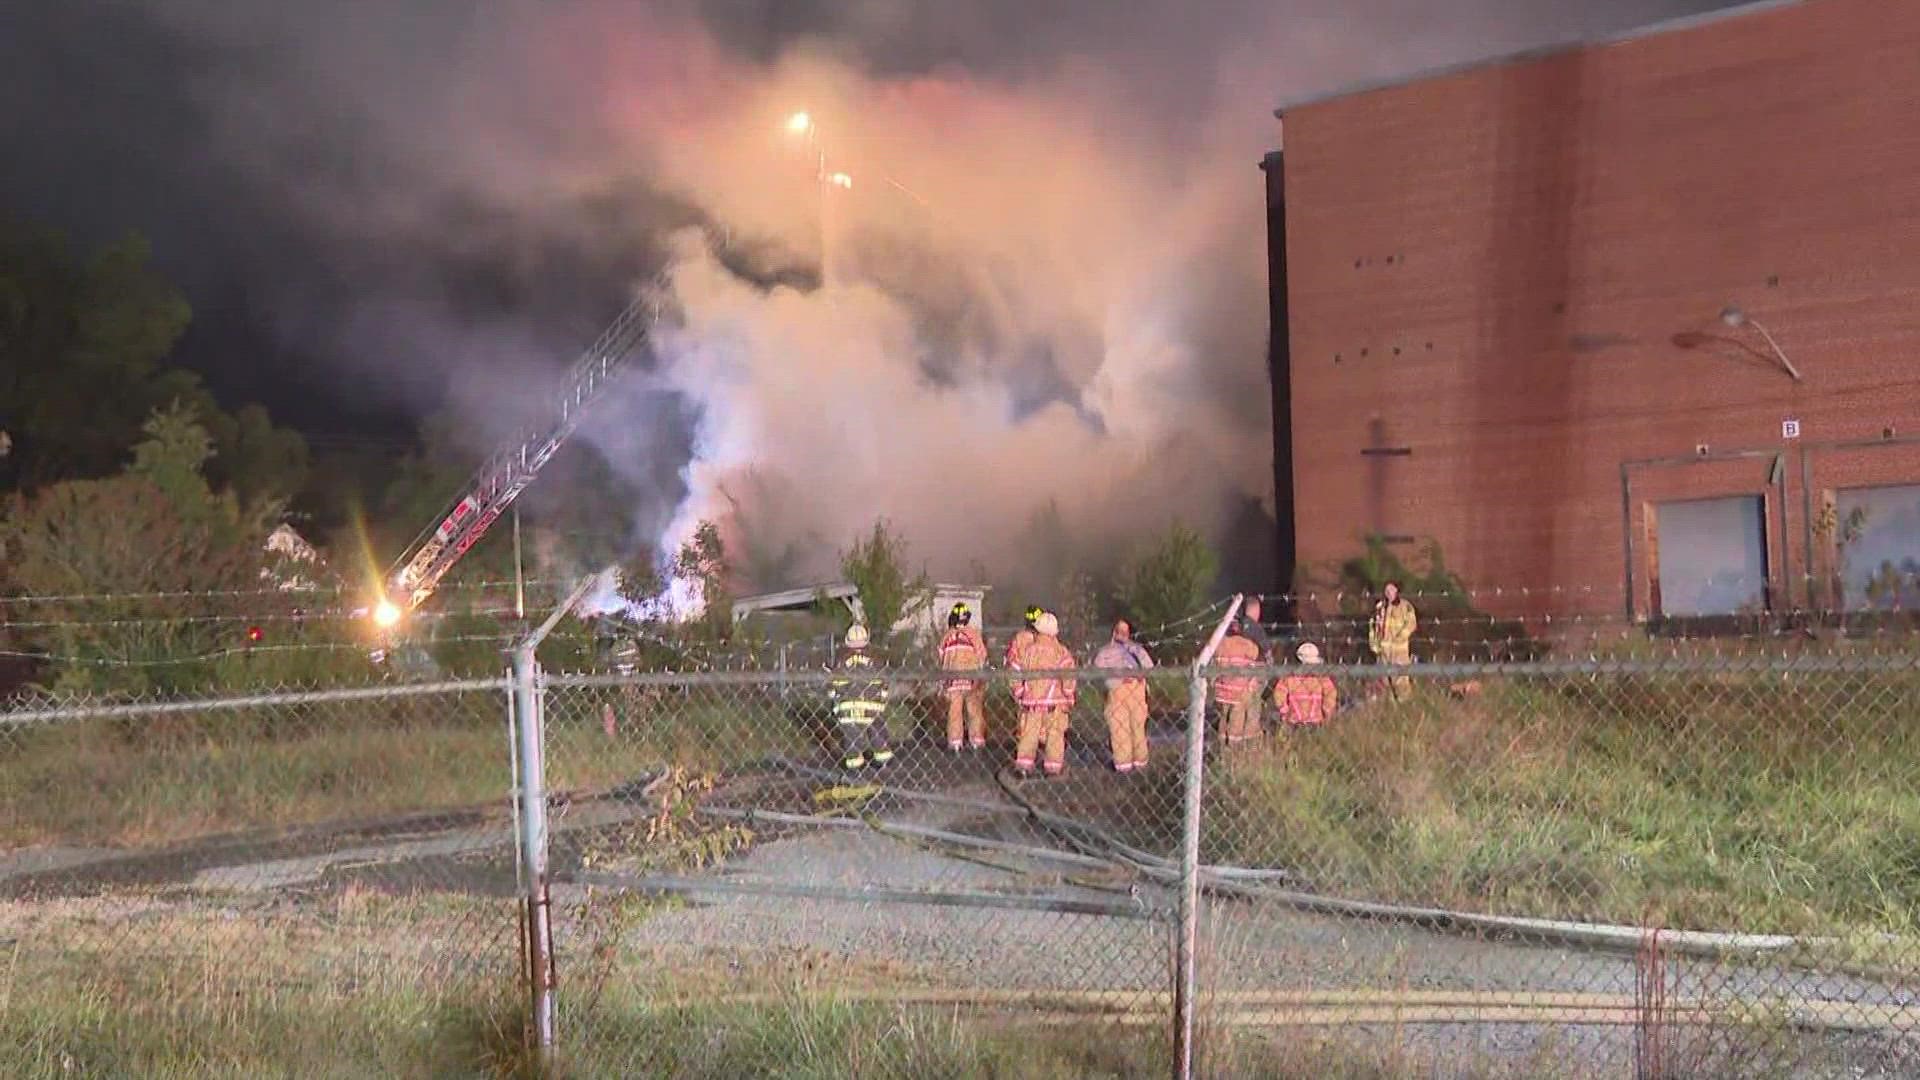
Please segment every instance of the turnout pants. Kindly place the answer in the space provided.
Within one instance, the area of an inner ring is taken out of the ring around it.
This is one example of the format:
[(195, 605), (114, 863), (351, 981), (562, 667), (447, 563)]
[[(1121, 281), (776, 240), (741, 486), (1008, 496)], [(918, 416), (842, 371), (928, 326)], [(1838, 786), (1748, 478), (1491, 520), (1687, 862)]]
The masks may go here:
[[(1409, 666), (1413, 663), (1409, 645), (1383, 644), (1377, 654), (1382, 665)], [(1411, 697), (1413, 680), (1407, 676), (1392, 676), (1387, 681), (1390, 694), (1394, 701), (1403, 701)]]
[(964, 744), (978, 750), (986, 745), (986, 724), (984, 712), (985, 688), (977, 684), (967, 691), (947, 690), (948, 711), (947, 738), (950, 748), (959, 749)]
[(1105, 706), (1105, 716), (1109, 730), (1113, 762), (1117, 771), (1126, 772), (1145, 768), (1148, 762), (1148, 748), (1146, 726), (1148, 711), (1145, 682), (1127, 682), (1108, 693)]
[(1260, 697), (1250, 692), (1245, 698), (1221, 705), (1224, 715), (1222, 733), (1229, 746), (1261, 736), (1260, 719)]
[(877, 765), (890, 761), (893, 757), (883, 716), (876, 716), (869, 720), (839, 720), (839, 728), (843, 746), (843, 764), (848, 768), (859, 768), (871, 763)]
[(1043, 768), (1050, 776), (1063, 772), (1066, 734), (1069, 726), (1068, 709), (1064, 706), (1023, 709), (1015, 765), (1016, 769), (1024, 772), (1032, 769), (1037, 752), (1044, 748)]

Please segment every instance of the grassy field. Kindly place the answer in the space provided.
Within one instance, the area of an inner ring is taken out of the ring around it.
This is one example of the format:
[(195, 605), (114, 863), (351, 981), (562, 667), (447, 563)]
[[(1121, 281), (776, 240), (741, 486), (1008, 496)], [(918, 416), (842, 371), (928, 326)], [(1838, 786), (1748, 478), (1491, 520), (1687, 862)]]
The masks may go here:
[[(511, 905), (496, 901), (351, 893), (294, 907), (267, 901), (240, 908), (173, 896), (126, 897), (0, 905), (0, 1030), (0, 1075), (19, 1077), (537, 1076), (522, 1039), (523, 1000), (512, 990), (517, 956)], [(1095, 1016), (1049, 1019), (839, 997), (835, 988), (863, 989), (904, 973), (829, 961), (800, 975), (792, 963), (746, 973), (720, 965), (709, 971), (657, 966), (596, 973), (592, 960), (573, 957), (562, 998), (558, 1076), (794, 1077), (1037, 1078), (1165, 1076), (1169, 1070), (1166, 1027), (1155, 1018), (1121, 1028)], [(1259, 1077), (1381, 1078), (1431, 1075), (1434, 1068), (1374, 1028), (1365, 1042), (1297, 1031), (1283, 1037), (1205, 1032), (1208, 1074)], [(1550, 1061), (1531, 1060), (1448, 1074), (1499, 1077), (1554, 1076)], [(715, 993), (758, 995), (749, 1004), (714, 1003)]]
[(1914, 934), (1920, 893), (1920, 692), (1914, 680), (1855, 675), (1730, 675), (1488, 680), (1478, 693), (1457, 698), (1427, 684), (1406, 704), (1375, 703), (1341, 715), (1327, 730), (1230, 756), (1209, 795), (1208, 859), (1299, 870), (1322, 893), (1472, 910), (1684, 928), (1824, 934)]
[[(332, 820), (506, 803), (511, 786), (504, 702), (499, 694), (461, 694), (380, 702), (268, 707), (160, 717), (132, 722), (96, 720), (45, 726), (0, 739), (0, 850), (43, 844), (135, 846), (161, 844), (219, 832), (292, 826)], [(548, 786), (554, 790), (582, 790), (624, 782), (670, 763), (702, 771), (740, 765), (769, 754), (805, 752), (809, 744), (804, 724), (766, 703), (657, 694), (644, 696), (597, 690), (549, 697)], [(603, 704), (615, 709), (615, 735), (603, 730)]]

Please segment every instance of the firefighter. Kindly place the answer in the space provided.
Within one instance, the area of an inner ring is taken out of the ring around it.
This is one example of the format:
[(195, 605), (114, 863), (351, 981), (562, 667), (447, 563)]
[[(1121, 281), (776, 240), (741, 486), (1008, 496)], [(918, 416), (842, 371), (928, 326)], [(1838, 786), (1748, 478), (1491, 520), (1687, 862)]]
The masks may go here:
[[(1148, 718), (1147, 683), (1141, 676), (1109, 677), (1105, 680), (1107, 694), (1105, 708), (1114, 770), (1123, 774), (1144, 770), (1149, 762), (1146, 723)], [(1109, 642), (1094, 655), (1093, 664), (1097, 668), (1120, 671), (1143, 671), (1155, 665), (1145, 648), (1132, 639), (1129, 621), (1122, 619), (1116, 622)]]
[(869, 653), (870, 633), (864, 625), (856, 623), (846, 631), (843, 653), (835, 667), (836, 675), (830, 683), (835, 719), (841, 734), (843, 746), (843, 765), (850, 770), (860, 769), (870, 762), (875, 766), (884, 765), (895, 756), (889, 745), (884, 715), (889, 695), (888, 682), (878, 674), (875, 660)]
[[(950, 678), (944, 685), (948, 706), (947, 739), (951, 750), (958, 751), (966, 746), (978, 751), (986, 745), (986, 727), (984, 711), (985, 688), (979, 680), (968, 678)], [(946, 632), (938, 648), (938, 660), (942, 670), (953, 672), (973, 672), (985, 667), (988, 649), (980, 633), (972, 624), (972, 610), (965, 601), (955, 603), (949, 611)]]
[(1031, 605), (1024, 611), (1024, 627), (1012, 636), (1005, 651), (1003, 661), (1009, 670), (1019, 670), (1021, 656), (1026, 646), (1038, 636), (1036, 626), (1043, 609), (1037, 605)]
[(1270, 662), (1272, 658), (1272, 643), (1262, 620), (1262, 600), (1257, 594), (1246, 598), (1238, 621), (1247, 637), (1251, 639), (1260, 650), (1262, 662)]
[[(1221, 676), (1214, 680), (1213, 693), (1215, 704), (1225, 710), (1223, 734), (1229, 747), (1261, 735), (1260, 721), (1260, 701), (1256, 680), (1246, 676)], [(1237, 621), (1229, 627), (1228, 634), (1221, 642), (1213, 657), (1214, 665), (1232, 667), (1251, 667), (1261, 662), (1259, 645), (1246, 634), (1243, 626)]]
[[(1030, 774), (1034, 765), (1036, 751), (1044, 749), (1043, 769), (1048, 776), (1059, 776), (1064, 770), (1065, 741), (1069, 722), (1069, 711), (1075, 699), (1077, 687), (1075, 679), (1056, 676), (1018, 680), (1014, 687), (1023, 714), (1014, 767), (1023, 776)], [(1076, 667), (1072, 653), (1058, 639), (1059, 628), (1056, 616), (1043, 610), (1034, 621), (1034, 635), (1021, 654), (1022, 669), (1033, 671), (1062, 671)]]
[[(1272, 695), (1280, 721), (1293, 729), (1315, 729), (1333, 715), (1338, 706), (1338, 691), (1334, 680), (1323, 673), (1303, 671), (1285, 676), (1276, 682)], [(1311, 641), (1298, 646), (1295, 656), (1302, 665), (1312, 669), (1322, 664), (1323, 659), (1319, 648)]]
[[(1020, 671), (1023, 665), (1023, 658), (1027, 649), (1038, 636), (1035, 626), (1043, 610), (1037, 605), (1029, 605), (1024, 612), (1024, 627), (1013, 635), (1004, 652), (1003, 662), (1008, 671)], [(1016, 742), (1025, 740), (1029, 713), (1023, 708), (1019, 708)], [(1020, 682), (1010, 680), (1009, 687), (1018, 707), (1020, 691)]]
[[(1413, 662), (1410, 647), (1412, 637), (1417, 627), (1417, 618), (1414, 606), (1400, 595), (1398, 582), (1389, 581), (1384, 586), (1382, 599), (1376, 606), (1369, 628), (1369, 647), (1381, 664), (1400, 666), (1409, 665)], [(1412, 692), (1412, 679), (1407, 676), (1394, 676), (1388, 680), (1391, 695), (1395, 701), (1405, 700)]]

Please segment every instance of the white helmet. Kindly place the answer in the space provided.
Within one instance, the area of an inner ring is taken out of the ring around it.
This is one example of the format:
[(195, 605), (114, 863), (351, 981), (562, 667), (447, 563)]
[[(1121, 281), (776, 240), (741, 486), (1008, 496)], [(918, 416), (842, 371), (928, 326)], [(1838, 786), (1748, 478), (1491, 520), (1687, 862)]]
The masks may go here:
[(1319, 647), (1311, 642), (1304, 642), (1296, 649), (1296, 656), (1301, 663), (1311, 665), (1322, 663), (1322, 656)]
[(844, 636), (844, 642), (847, 647), (857, 649), (868, 647), (870, 640), (870, 633), (865, 625), (857, 623), (849, 627)]
[(1051, 637), (1058, 635), (1059, 629), (1058, 618), (1051, 612), (1043, 611), (1035, 622), (1035, 630), (1040, 634)]

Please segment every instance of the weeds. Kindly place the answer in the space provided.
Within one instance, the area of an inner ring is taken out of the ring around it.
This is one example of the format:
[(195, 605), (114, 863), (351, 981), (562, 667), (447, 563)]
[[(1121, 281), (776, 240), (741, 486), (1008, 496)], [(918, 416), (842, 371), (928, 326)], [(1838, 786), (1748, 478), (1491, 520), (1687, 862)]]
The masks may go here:
[(1500, 913), (1690, 928), (1799, 933), (1912, 932), (1912, 911), (1920, 908), (1920, 768), (1911, 681), (1880, 686), (1829, 677), (1696, 679), (1660, 677), (1490, 681), (1484, 692), (1460, 701), (1426, 691), (1404, 706), (1380, 703), (1345, 714), (1326, 730), (1230, 758), (1209, 798), (1208, 859), (1297, 870), (1319, 892)]

